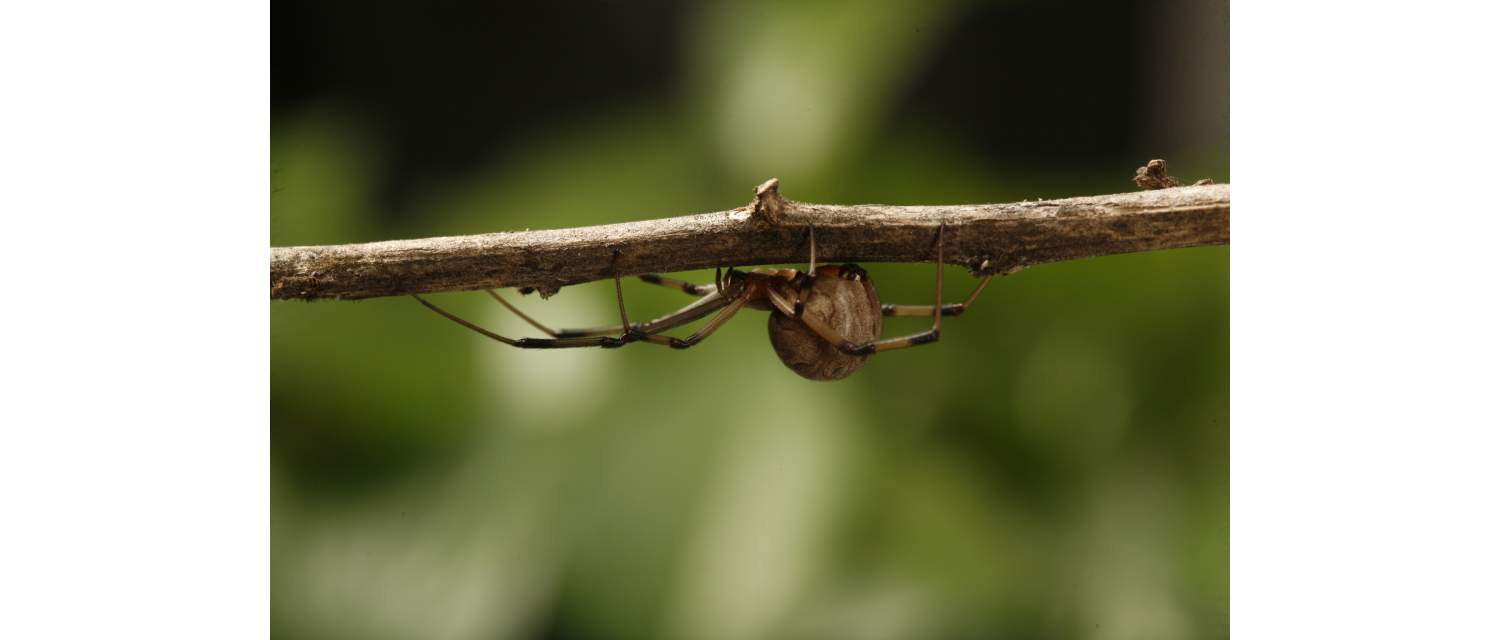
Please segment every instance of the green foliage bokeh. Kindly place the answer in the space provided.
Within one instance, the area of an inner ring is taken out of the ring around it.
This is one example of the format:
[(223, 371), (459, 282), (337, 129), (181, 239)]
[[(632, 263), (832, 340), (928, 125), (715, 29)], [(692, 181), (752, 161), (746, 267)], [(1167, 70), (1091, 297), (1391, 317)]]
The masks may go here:
[[(490, 342), (436, 317), (409, 299), (272, 304), (273, 626), (291, 637), (676, 637), (680, 638), (1193, 637), (1228, 634), (1228, 247), (1129, 255), (1039, 266), (994, 282), (967, 315), (947, 322), (937, 345), (880, 355), (848, 381), (813, 384), (785, 370), (767, 345), (764, 314), (746, 312), (692, 351), (636, 345), (616, 350), (519, 351)], [(387, 154), (347, 105), (329, 104), (278, 119), (273, 131), (271, 229), (276, 245), (331, 243), (608, 223), (738, 207), (760, 180), (778, 175), (789, 197), (808, 201), (930, 204), (1003, 201), (1127, 191), (1134, 166), (1071, 166), (1066, 173), (990, 164), (939, 123), (883, 121), (888, 95), (941, 29), (904, 30), (885, 13), (787, 3), (749, 20), (730, 7), (704, 9), (687, 50), (694, 66), (680, 100), (603, 106), (595, 112), (562, 114), (480, 172), (425, 186), (411, 217), (379, 217), (373, 176)], [(549, 300), (504, 293), (554, 327), (610, 322), (615, 299), (608, 282), (566, 288)], [(926, 302), (934, 279), (931, 265), (867, 265), (885, 301)], [(481, 294), (448, 294), (436, 299), (460, 314), (512, 336), (535, 333)], [(658, 316), (688, 301), (678, 292), (627, 281), (625, 296), (634, 317)], [(1181, 148), (1199, 173), (1228, 181), (1227, 148)], [(946, 3), (904, 10), (900, 19), (943, 24)], [(958, 268), (945, 272), (954, 300), (974, 281)], [(924, 319), (895, 319), (887, 332), (920, 330)], [(757, 79), (751, 91), (724, 79)]]

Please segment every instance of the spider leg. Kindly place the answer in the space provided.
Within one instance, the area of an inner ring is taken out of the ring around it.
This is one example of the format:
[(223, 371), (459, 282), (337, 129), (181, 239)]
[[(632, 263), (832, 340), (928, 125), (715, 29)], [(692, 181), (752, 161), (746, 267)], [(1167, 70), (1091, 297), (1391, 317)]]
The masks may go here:
[(586, 347), (605, 347), (610, 348), (622, 346), (628, 342), (624, 338), (611, 336), (602, 336), (548, 339), (528, 338), (513, 339), (497, 334), (476, 325), (445, 310), (417, 295), (412, 296), (426, 307), (454, 322), (492, 339), (517, 348), (563, 348)]
[[(795, 317), (800, 316), (804, 307), (803, 297), (804, 291), (813, 281), (809, 278), (799, 278), (801, 284), (797, 287), (793, 305), (794, 310), (792, 315)], [(809, 242), (809, 266), (806, 273), (810, 276), (816, 273), (816, 247), (814, 226), (809, 225), (807, 229)]]
[[(727, 305), (729, 301), (715, 293), (703, 297), (670, 314), (642, 323), (633, 324), (632, 329), (638, 332), (650, 334), (673, 328), (699, 319)], [(554, 338), (574, 338), (616, 334), (621, 330), (618, 325), (607, 325), (576, 329), (563, 328), (553, 329), (529, 317), (496, 293), (487, 290), (488, 293), (508, 309), (539, 330)]]
[(643, 333), (654, 334), (692, 322), (702, 318), (733, 303), (732, 299), (714, 293), (703, 297), (671, 314), (637, 325), (637, 329)]
[(809, 224), (808, 229), (809, 246), (810, 248), (809, 266), (807, 273), (812, 274), (816, 272), (816, 248), (814, 228)]
[(620, 336), (598, 335), (562, 337), (524, 314), (491, 291), (490, 295), (531, 324), (555, 337), (550, 339), (528, 338), (512, 339), (492, 332), (459, 317), (414, 294), (413, 295), (420, 303), (437, 313), (463, 326), (502, 343), (519, 348), (563, 348), (594, 347), (617, 348), (640, 337), (633, 329), (628, 320), (625, 309), (620, 279), (617, 275), (614, 279), (619, 310), (621, 317)]
[(600, 335), (606, 335), (614, 332), (617, 327), (598, 327), (586, 330), (570, 332), (565, 336), (560, 332), (550, 328), (529, 316), (503, 298), (490, 288), (484, 291), (498, 302), (530, 325), (552, 337), (580, 337)]
[(719, 288), (712, 284), (694, 284), (690, 282), (651, 273), (638, 276), (641, 281), (670, 288), (677, 289), (694, 296), (702, 296), (715, 291)]
[[(977, 298), (994, 276), (993, 274), (984, 276), (973, 291), (963, 303), (940, 304), (941, 316), (957, 316), (963, 314), (966, 310)], [(934, 306), (930, 305), (914, 305), (882, 304), (882, 315), (889, 316), (923, 316), (932, 315)]]
[[(630, 336), (632, 332), (632, 326), (629, 320), (623, 300), (623, 295), (622, 286), (618, 273), (614, 278), (614, 284), (617, 296), (617, 302), (620, 314), (622, 335), (626, 336)], [(617, 249), (614, 255), (618, 258), (619, 253)], [(938, 268), (941, 269), (941, 261)], [(941, 302), (941, 296), (938, 301)]]
[(694, 346), (708, 337), (727, 321), (748, 302), (751, 296), (748, 291), (729, 302), (723, 309), (701, 328), (684, 339), (660, 335), (653, 333), (641, 337), (640, 339), (649, 343), (669, 346), (676, 349), (684, 349)]

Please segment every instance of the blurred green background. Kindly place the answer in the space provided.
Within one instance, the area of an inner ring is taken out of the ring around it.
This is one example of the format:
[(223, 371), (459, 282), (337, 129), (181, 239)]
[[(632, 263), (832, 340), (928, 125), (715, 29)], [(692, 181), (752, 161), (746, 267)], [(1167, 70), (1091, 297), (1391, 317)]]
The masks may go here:
[[(279, 638), (1196, 638), (1228, 635), (1228, 247), (1122, 256), (1040, 266), (995, 281), (967, 314), (947, 323), (937, 345), (882, 354), (847, 381), (814, 384), (783, 368), (768, 345), (764, 314), (746, 311), (696, 349), (521, 351), (498, 345), (435, 316), (409, 299), (272, 304), (272, 627)], [(924, 204), (1008, 201), (1129, 191), (1135, 166), (1165, 156), (1174, 175), (1228, 182), (1228, 6), (1188, 2), (1053, 2), (563, 3), (551, 7), (457, 2), (394, 4), (329, 1), (273, 4), (272, 242), (279, 247), (609, 223), (731, 208), (747, 202), (753, 185), (777, 175), (790, 199)], [(554, 327), (605, 324), (615, 318), (611, 284), (571, 286), (550, 299), (503, 293)], [(867, 264), (886, 302), (928, 302), (932, 266)], [(480, 293), (434, 295), (438, 303), (511, 336), (535, 332)], [(680, 293), (627, 280), (624, 292), (633, 317), (658, 316), (690, 300)], [(966, 271), (948, 269), (950, 302), (973, 286)], [(924, 329), (926, 319), (889, 319), (887, 334)]]

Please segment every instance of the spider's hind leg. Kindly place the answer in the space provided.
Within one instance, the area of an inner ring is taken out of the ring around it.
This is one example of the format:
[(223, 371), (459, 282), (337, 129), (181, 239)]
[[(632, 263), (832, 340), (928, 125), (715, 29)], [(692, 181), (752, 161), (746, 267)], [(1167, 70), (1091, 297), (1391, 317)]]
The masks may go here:
[(962, 303), (952, 303), (946, 304), (942, 303), (943, 267), (942, 257), (943, 241), (943, 226), (939, 227), (937, 284), (938, 298), (935, 305), (919, 305), (881, 304), (881, 311), (883, 316), (934, 316), (935, 326), (942, 316), (957, 316), (963, 314), (976, 299), (993, 278), (993, 274), (985, 275)]
[[(941, 304), (938, 308), (942, 316), (955, 316), (962, 315), (977, 298), (994, 276), (990, 274), (983, 277), (968, 297), (961, 303), (953, 303)], [(931, 316), (934, 312), (934, 305), (917, 305), (881, 304), (882, 316)]]

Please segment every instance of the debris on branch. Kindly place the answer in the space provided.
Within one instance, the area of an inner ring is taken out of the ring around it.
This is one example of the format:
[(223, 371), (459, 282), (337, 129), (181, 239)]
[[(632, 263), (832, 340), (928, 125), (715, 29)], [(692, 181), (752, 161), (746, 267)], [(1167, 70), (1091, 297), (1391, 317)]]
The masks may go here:
[[(1183, 186), (1177, 178), (1166, 174), (1166, 160), (1158, 159), (1152, 159), (1145, 166), (1137, 168), (1134, 183), (1141, 188), (1151, 190)], [(1204, 178), (1194, 183), (1194, 186), (1213, 184), (1212, 179)]]

